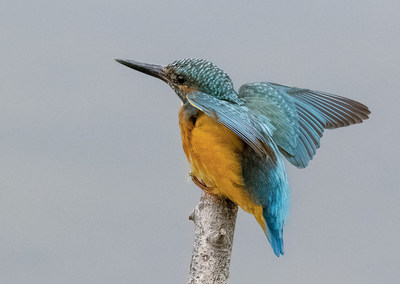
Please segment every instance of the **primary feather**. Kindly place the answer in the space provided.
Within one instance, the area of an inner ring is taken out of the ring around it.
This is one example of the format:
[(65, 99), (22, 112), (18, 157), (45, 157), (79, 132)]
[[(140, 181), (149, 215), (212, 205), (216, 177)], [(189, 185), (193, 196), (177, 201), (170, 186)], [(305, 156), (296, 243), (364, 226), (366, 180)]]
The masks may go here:
[(346, 98), (322, 92), (292, 87), (266, 82), (249, 83), (242, 86), (239, 90), (239, 96), (248, 107), (270, 118), (271, 124), (277, 129), (274, 133), (273, 138), (286, 158), (294, 165), (300, 168), (306, 167), (315, 154), (320, 145), (320, 138), (322, 137), (324, 129), (337, 128), (359, 123), (368, 118), (370, 112), (366, 106), (353, 100)]

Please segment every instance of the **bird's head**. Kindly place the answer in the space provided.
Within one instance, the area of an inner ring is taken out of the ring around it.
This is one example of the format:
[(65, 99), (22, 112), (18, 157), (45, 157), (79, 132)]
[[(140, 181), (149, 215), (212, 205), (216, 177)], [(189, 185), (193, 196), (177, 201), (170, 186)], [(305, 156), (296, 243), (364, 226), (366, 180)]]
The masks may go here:
[(224, 71), (211, 62), (201, 59), (196, 59), (188, 58), (186, 59), (178, 60), (166, 66), (160, 65), (142, 63), (131, 60), (126, 60), (116, 59), (116, 61), (126, 66), (149, 75), (153, 76), (162, 80), (170, 85), (178, 95), (184, 104), (187, 100), (186, 95), (192, 92), (203, 92), (223, 100), (234, 102), (238, 102), (238, 96), (234, 89), (232, 81)]

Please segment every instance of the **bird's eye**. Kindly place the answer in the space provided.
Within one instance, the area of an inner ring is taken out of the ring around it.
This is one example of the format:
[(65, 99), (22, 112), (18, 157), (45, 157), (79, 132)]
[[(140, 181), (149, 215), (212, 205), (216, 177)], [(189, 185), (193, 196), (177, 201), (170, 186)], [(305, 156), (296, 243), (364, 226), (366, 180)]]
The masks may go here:
[(181, 84), (185, 83), (185, 78), (182, 76), (178, 75), (177, 77), (177, 81), (180, 85)]

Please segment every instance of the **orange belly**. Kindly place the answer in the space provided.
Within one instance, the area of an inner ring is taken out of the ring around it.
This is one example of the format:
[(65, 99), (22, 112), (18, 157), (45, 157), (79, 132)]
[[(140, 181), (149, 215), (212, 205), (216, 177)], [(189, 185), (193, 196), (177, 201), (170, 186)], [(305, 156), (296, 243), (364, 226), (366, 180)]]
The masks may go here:
[(265, 222), (262, 216), (262, 208), (260, 204), (255, 204), (245, 187), (242, 175), (241, 156), (244, 144), (240, 138), (227, 128), (213, 119), (203, 113), (198, 114), (195, 124), (188, 114), (187, 116), (182, 106), (179, 115), (179, 120), (182, 138), (183, 148), (191, 167), (192, 174), (200, 181), (208, 187), (212, 188), (212, 194), (229, 198), (247, 212), (254, 214), (257, 220), (264, 229), (265, 227)]

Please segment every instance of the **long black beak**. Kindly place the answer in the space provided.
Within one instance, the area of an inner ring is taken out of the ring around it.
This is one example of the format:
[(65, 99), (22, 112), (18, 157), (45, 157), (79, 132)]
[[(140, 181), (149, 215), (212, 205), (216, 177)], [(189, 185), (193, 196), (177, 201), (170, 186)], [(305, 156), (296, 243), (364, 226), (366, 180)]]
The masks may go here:
[(160, 79), (168, 83), (168, 78), (165, 71), (165, 66), (153, 64), (149, 64), (130, 60), (115, 59), (117, 62), (136, 70), (149, 75)]

